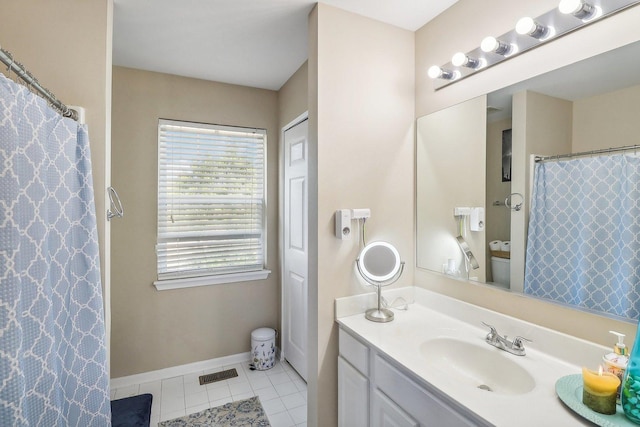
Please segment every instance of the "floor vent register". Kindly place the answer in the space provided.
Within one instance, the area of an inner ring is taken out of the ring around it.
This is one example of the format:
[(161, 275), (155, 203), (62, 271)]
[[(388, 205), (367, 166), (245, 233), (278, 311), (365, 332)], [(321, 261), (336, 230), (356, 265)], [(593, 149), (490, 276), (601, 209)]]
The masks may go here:
[(199, 381), (200, 385), (204, 385), (236, 377), (239, 376), (235, 368), (231, 369), (225, 370), (210, 374), (200, 376)]

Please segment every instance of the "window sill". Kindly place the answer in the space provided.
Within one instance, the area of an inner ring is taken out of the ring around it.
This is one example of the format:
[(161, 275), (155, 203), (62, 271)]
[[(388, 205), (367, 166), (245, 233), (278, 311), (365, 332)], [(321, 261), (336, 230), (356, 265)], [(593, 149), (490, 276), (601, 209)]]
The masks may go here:
[(267, 278), (271, 272), (270, 270), (261, 270), (257, 271), (235, 273), (222, 275), (187, 278), (171, 279), (152, 282), (158, 291), (195, 287), (215, 285), (229, 283), (249, 281), (259, 280), (263, 280)]

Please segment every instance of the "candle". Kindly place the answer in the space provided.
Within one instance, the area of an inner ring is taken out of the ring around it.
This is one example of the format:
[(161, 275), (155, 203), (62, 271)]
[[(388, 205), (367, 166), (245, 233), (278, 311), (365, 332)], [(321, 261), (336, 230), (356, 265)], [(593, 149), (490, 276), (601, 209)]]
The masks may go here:
[(592, 371), (582, 367), (583, 385), (583, 404), (597, 412), (605, 414), (614, 414), (616, 411), (616, 395), (620, 380), (617, 376), (608, 372), (603, 372), (601, 365), (598, 372)]

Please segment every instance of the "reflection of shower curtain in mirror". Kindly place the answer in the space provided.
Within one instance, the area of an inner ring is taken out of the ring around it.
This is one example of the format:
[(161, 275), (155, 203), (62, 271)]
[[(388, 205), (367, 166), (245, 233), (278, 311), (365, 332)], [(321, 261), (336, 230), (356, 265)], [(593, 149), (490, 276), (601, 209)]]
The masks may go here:
[(87, 129), (70, 119), (64, 119), (49, 107), (46, 102), (0, 74), (0, 426), (90, 427), (111, 425), (103, 305), (100, 277), (97, 233)]
[(538, 163), (535, 167), (534, 185), (527, 243), (524, 292), (528, 294), (581, 307), (637, 320), (640, 313), (640, 158), (628, 155), (613, 155), (590, 158), (576, 158), (565, 161)]

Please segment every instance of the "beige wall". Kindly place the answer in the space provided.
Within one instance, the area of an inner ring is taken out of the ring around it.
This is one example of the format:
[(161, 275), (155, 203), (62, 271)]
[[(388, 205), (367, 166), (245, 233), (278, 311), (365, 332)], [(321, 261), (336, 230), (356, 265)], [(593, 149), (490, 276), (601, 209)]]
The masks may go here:
[[(557, 6), (557, 0), (514, 2), (506, 0), (496, 0), (489, 3), (470, 0), (461, 0), (416, 33), (416, 116), (418, 117), (542, 73), (638, 40), (640, 36), (634, 29), (640, 17), (640, 7), (636, 6), (514, 58), (454, 84), (434, 92), (431, 82), (425, 74), (429, 65), (448, 63), (453, 52), (470, 50), (478, 46), (483, 37), (490, 35), (499, 35), (513, 28), (515, 22), (523, 15), (537, 16)], [(614, 321), (600, 316), (592, 315), (483, 286), (464, 284), (418, 269), (415, 273), (416, 284), (469, 302), (505, 313), (608, 346), (611, 340), (608, 331), (613, 328), (634, 337), (636, 326), (630, 323)]]
[(576, 101), (573, 104), (573, 139), (572, 152), (579, 152), (638, 144), (637, 138), (640, 133), (640, 120), (638, 120), (638, 105), (640, 105), (640, 85)]
[(308, 61), (306, 61), (299, 68), (278, 91), (278, 110), (279, 128), (280, 130), (295, 119), (308, 110)]
[[(126, 217), (112, 223), (112, 315), (113, 319), (112, 378), (185, 364), (249, 351), (251, 331), (259, 326), (278, 328), (279, 284), (277, 217), (278, 213), (278, 101), (276, 92), (224, 84), (118, 67), (113, 68), (113, 183), (123, 202)], [(155, 252), (157, 203), (157, 127), (159, 118), (263, 128), (267, 128), (268, 235), (267, 266), (272, 272), (268, 279), (262, 281), (235, 283), (158, 292), (152, 283), (156, 278)]]
[[(310, 362), (310, 369), (317, 363), (317, 381), (309, 381), (309, 426), (332, 426), (337, 424), (337, 327), (334, 321), (334, 298), (373, 291), (360, 284), (354, 273), (354, 262), (360, 247), (357, 239), (342, 241), (334, 237), (334, 211), (343, 208), (370, 208), (372, 214), (366, 225), (367, 241), (386, 240), (395, 245), (406, 263), (405, 272), (397, 286), (413, 284), (413, 195), (414, 130), (413, 119), (414, 97), (414, 33), (337, 9), (320, 3), (311, 17), (309, 58), (311, 131), (315, 132), (317, 155), (317, 285), (311, 291), (310, 301), (317, 302), (317, 316), (309, 321), (317, 333), (317, 359)], [(317, 89), (311, 81), (317, 77)]]
[[(105, 295), (107, 325), (109, 329), (109, 278), (108, 250), (109, 244), (109, 224), (106, 220), (105, 196), (110, 174), (110, 129), (112, 0), (85, 1), (81, 0), (65, 0), (52, 2), (48, 0), (32, 0), (28, 1), (0, 1), (0, 44), (30, 71), (42, 85), (51, 91), (65, 104), (80, 106), (86, 108), (86, 121), (89, 131), (95, 197), (103, 284)], [(0, 71), (7, 74), (4, 67)]]

